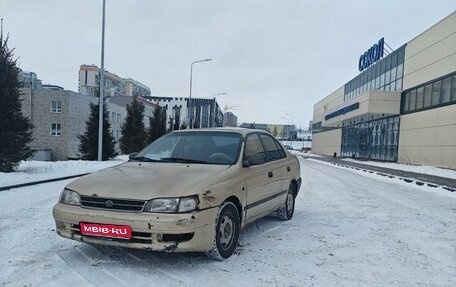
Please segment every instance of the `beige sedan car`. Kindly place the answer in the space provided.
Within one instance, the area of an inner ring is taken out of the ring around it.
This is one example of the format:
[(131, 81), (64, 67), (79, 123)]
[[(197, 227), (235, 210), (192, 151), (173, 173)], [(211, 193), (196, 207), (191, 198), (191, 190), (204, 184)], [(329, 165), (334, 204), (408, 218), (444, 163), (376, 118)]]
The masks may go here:
[(292, 219), (296, 198), (301, 184), (299, 160), (283, 148), (279, 142), (269, 134), (259, 130), (235, 128), (219, 128), (176, 131), (159, 138), (125, 163), (81, 177), (66, 186), (53, 210), (57, 233), (63, 237), (91, 244), (100, 244), (139, 249), (182, 252), (187, 251), (205, 252), (209, 257), (221, 259), (230, 257), (236, 249), (240, 230), (245, 225), (267, 215), (274, 213), (284, 220)]

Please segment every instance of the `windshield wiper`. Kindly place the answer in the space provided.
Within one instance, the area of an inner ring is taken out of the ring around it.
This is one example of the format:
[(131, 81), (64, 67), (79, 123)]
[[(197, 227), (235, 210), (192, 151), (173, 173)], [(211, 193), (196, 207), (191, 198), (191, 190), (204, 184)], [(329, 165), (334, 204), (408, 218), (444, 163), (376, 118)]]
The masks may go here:
[(171, 157), (169, 158), (161, 158), (161, 160), (166, 161), (172, 162), (187, 163), (194, 163), (209, 164), (209, 162), (207, 161), (194, 159), (190, 159), (177, 157)]
[(134, 161), (149, 162), (162, 162), (162, 160), (152, 159), (147, 157), (141, 156), (139, 157), (135, 157), (131, 159)]

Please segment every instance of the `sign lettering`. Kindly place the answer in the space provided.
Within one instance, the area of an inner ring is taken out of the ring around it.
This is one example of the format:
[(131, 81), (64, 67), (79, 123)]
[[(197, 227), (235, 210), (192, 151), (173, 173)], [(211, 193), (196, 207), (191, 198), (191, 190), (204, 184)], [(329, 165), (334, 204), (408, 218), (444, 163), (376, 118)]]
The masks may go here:
[(370, 49), (360, 56), (358, 64), (358, 67), (360, 72), (367, 68), (382, 58), (383, 58), (384, 52), (384, 38), (382, 38), (377, 42), (379, 43), (374, 44)]
[(327, 121), (335, 117), (343, 115), (354, 110), (359, 109), (359, 102), (358, 102), (356, 103), (355, 103), (340, 109), (325, 116), (325, 120)]

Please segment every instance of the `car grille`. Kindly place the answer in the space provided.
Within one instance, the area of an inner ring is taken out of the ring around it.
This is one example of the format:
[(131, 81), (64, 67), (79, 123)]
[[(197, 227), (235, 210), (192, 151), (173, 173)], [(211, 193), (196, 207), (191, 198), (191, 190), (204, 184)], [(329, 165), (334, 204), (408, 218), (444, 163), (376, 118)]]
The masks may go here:
[(136, 200), (117, 199), (105, 198), (95, 197), (81, 196), (81, 207), (92, 208), (103, 209), (121, 211), (136, 211), (138, 212), (142, 210), (146, 201)]

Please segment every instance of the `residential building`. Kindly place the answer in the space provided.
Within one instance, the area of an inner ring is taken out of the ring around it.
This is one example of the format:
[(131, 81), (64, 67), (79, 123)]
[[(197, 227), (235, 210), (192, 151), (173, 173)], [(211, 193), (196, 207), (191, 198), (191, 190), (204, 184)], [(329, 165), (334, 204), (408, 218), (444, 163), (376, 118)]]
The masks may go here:
[(23, 71), (20, 68), (19, 71), (18, 79), (22, 84), (24, 89), (25, 88), (34, 88), (32, 89), (41, 88), (42, 86), (42, 81), (37, 77), (36, 73)]
[(150, 88), (143, 84), (130, 78), (126, 79), (123, 80), (125, 80), (125, 84), (126, 96), (130, 96), (130, 97), (134, 96), (147, 97), (151, 95), (151, 93)]
[[(129, 78), (125, 79), (113, 73), (111, 73), (105, 70), (104, 74), (105, 76), (105, 90), (104, 92), (106, 97), (117, 96), (131, 96), (135, 95), (145, 97), (150, 95), (150, 88), (143, 84), (133, 79)], [(100, 83), (100, 68), (94, 65), (81, 65), (79, 72), (79, 82), (78, 91), (84, 95), (95, 95), (99, 89)]]
[[(98, 98), (88, 95), (82, 95), (72, 91), (64, 90), (61, 87), (53, 85), (29, 85), (29, 87), (21, 89), (22, 110), (24, 115), (29, 118), (34, 126), (32, 136), (33, 140), (30, 145), (34, 150), (38, 151), (38, 158), (42, 158), (54, 160), (63, 160), (80, 158), (78, 150), (79, 142), (78, 135), (84, 134), (86, 127), (86, 123), (90, 114), (90, 103), (98, 103)], [(121, 125), (126, 116), (126, 111), (125, 107), (107, 101), (107, 106), (110, 116), (111, 132), (117, 141), (120, 136)], [(115, 148), (119, 151), (118, 143)]]
[(325, 155), (335, 154), (348, 157), (422, 165), (431, 165), (448, 168), (456, 169), (456, 11), (394, 51), (385, 52), (383, 38), (354, 61), (361, 73), (338, 89), (314, 105), (312, 149), (314, 153)]
[(224, 126), (229, 127), (236, 127), (237, 125), (237, 116), (235, 115), (231, 112), (227, 112), (224, 114), (225, 122)]

